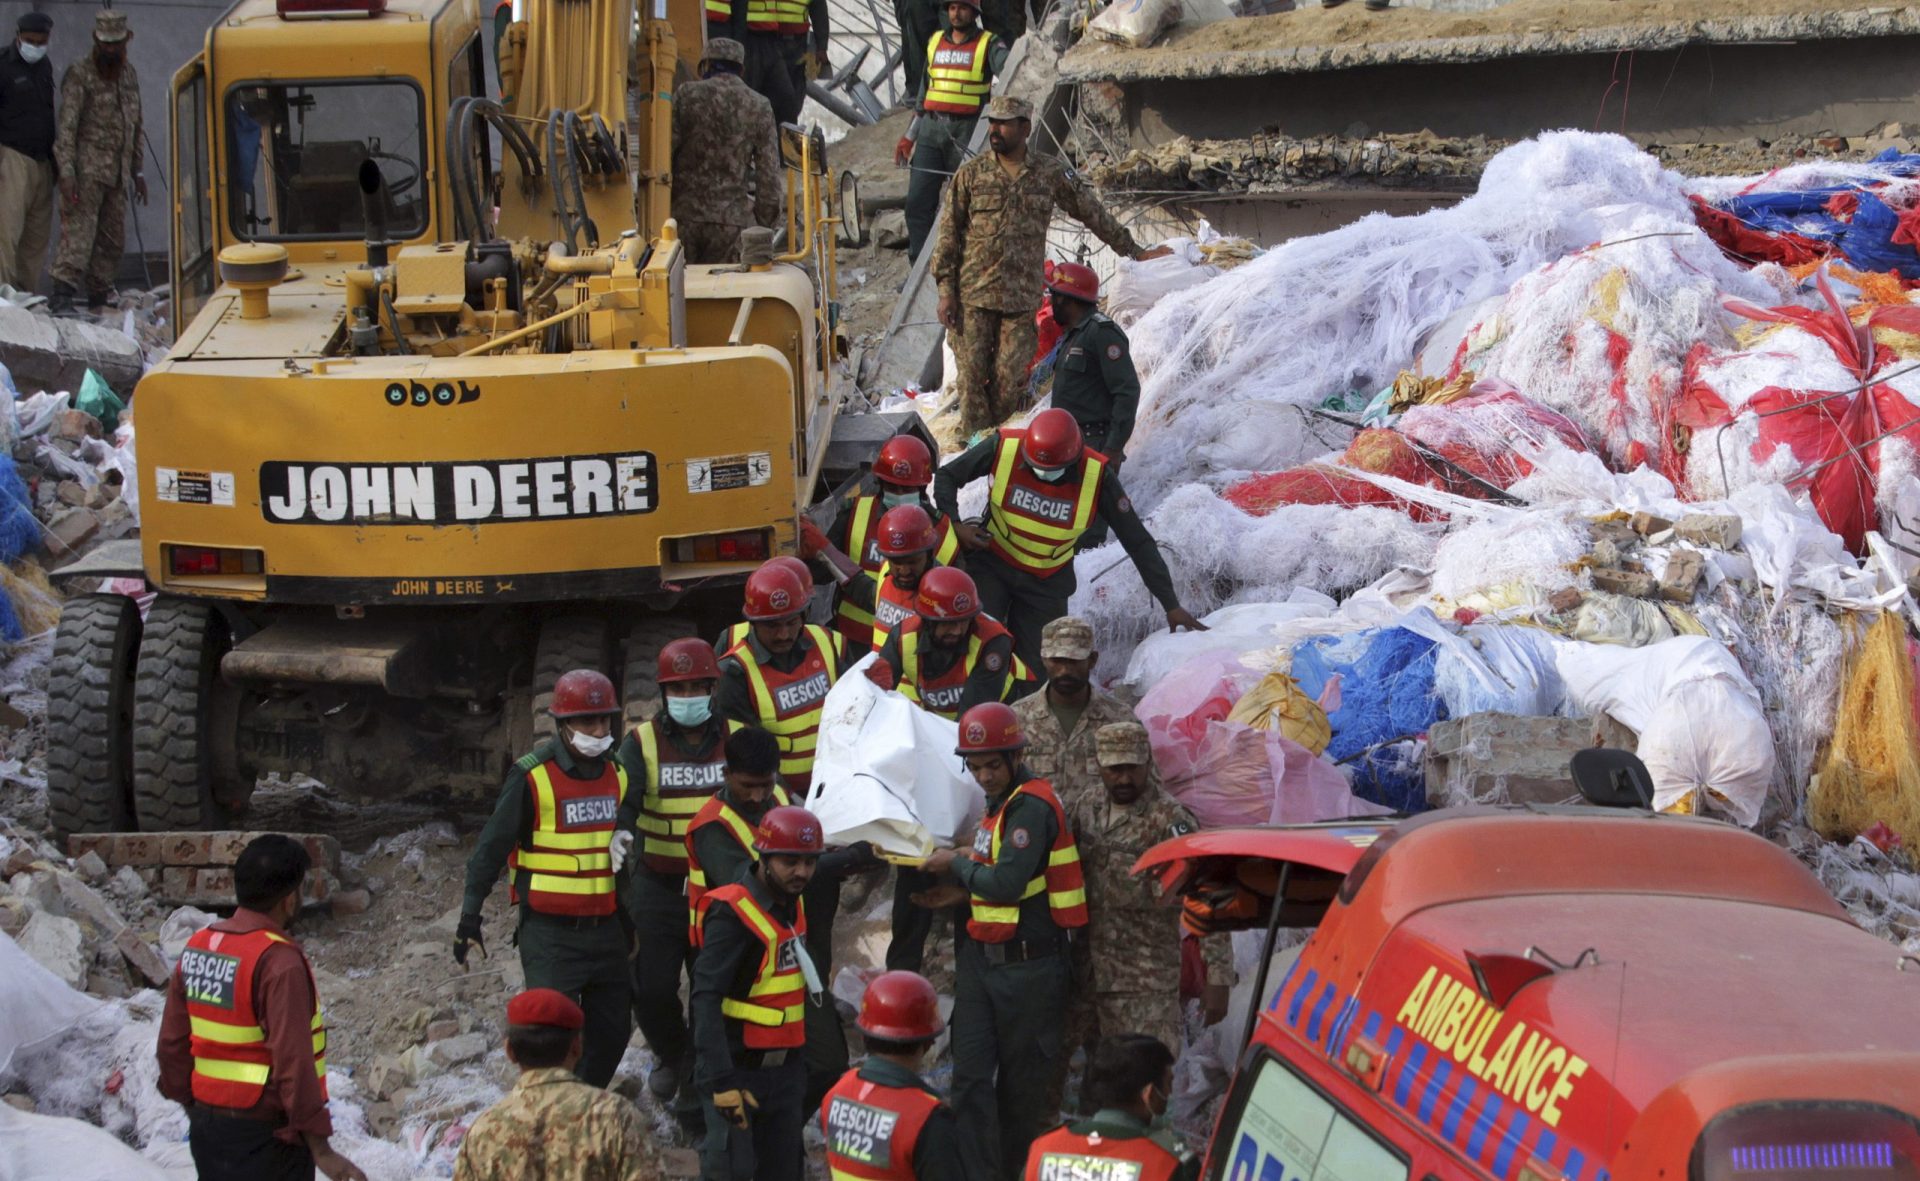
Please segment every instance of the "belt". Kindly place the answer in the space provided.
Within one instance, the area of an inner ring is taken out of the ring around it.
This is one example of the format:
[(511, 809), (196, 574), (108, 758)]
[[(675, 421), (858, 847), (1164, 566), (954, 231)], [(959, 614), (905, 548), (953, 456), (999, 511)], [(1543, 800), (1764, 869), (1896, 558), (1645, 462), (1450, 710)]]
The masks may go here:
[(270, 1110), (264, 1110), (258, 1107), (243, 1109), (216, 1106), (195, 1101), (189, 1105), (189, 1113), (201, 1115), (268, 1123), (279, 1125), (286, 1121), (282, 1112)]
[(1068, 941), (1061, 939), (1035, 940), (1020, 940), (1016, 939), (1002, 943), (981, 943), (980, 947), (987, 961), (996, 965), (1018, 963), (1044, 958), (1064, 951)]
[(546, 914), (529, 908), (527, 912), (527, 918), (543, 923), (569, 929), (591, 929), (607, 923), (615, 922), (619, 917), (617, 913), (601, 916), (570, 916)]
[(781, 1049), (760, 1051), (743, 1049), (735, 1054), (737, 1068), (750, 1070), (774, 1068), (783, 1065), (792, 1051), (785, 1048)]

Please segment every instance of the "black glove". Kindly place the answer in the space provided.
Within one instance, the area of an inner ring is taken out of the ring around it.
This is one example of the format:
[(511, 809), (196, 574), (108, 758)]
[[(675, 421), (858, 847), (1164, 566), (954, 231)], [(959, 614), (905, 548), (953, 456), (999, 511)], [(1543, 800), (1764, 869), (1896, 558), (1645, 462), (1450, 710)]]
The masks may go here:
[(867, 871), (886, 867), (887, 863), (878, 856), (871, 842), (862, 840), (848, 847), (855, 859), (850, 867), (857, 871)]
[(481, 915), (468, 913), (463, 914), (456, 929), (453, 953), (457, 964), (463, 967), (467, 964), (468, 947), (470, 943), (477, 945), (483, 957), (487, 955), (486, 947), (483, 939)]

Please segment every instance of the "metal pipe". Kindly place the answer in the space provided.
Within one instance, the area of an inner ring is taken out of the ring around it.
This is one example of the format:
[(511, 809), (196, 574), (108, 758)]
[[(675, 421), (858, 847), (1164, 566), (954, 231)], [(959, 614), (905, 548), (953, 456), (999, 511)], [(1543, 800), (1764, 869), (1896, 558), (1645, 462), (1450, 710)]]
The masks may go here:
[(1286, 891), (1293, 863), (1289, 861), (1281, 864), (1276, 892), (1262, 948), (1262, 953), (1241, 1042), (1242, 1048), (1251, 1042), (1259, 1015), (1264, 1010), (1266, 985), (1269, 976), (1274, 943), (1280, 923)]
[(728, 345), (737, 346), (741, 344), (752, 312), (756, 303), (756, 297), (750, 296), (742, 300), (728, 339)]
[(594, 310), (601, 310), (608, 297), (605, 293), (522, 328), (458, 354), (462, 358), (484, 354)]

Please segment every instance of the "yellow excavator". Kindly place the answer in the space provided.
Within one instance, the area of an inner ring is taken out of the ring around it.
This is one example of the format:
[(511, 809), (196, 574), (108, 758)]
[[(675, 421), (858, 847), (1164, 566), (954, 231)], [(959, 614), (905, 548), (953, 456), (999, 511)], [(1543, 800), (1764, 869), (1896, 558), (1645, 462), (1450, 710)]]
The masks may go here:
[(424, 790), (490, 794), (538, 732), (553, 679), (574, 666), (609, 670), (634, 721), (658, 709), (658, 647), (733, 619), (746, 572), (796, 545), (799, 516), (895, 429), (921, 430), (916, 417), (857, 414), (833, 297), (836, 242), (859, 207), (852, 177), (831, 178), (821, 137), (783, 128), (787, 224), (748, 242), (740, 265), (689, 265), (670, 219), (672, 90), (703, 50), (700, 0), (525, 0), (498, 46), (499, 93), (489, 92), (485, 30), (476, 0), (238, 0), (172, 82), (173, 349), (139, 384), (133, 401), (142, 538), (59, 571), (69, 578), (143, 577), (153, 600), (97, 592), (70, 598), (59, 621), (49, 691), (48, 776), (51, 822), (61, 832), (231, 827), (262, 776), (305, 774), (357, 796)]

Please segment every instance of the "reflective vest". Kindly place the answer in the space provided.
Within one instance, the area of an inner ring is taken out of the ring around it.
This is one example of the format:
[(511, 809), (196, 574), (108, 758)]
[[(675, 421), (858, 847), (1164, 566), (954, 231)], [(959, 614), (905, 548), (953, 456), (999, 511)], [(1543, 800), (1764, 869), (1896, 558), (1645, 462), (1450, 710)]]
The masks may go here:
[(1076, 1134), (1063, 1124), (1034, 1141), (1029, 1153), (1024, 1174), (1025, 1181), (1084, 1178), (1103, 1178), (1112, 1181), (1171, 1181), (1181, 1170), (1184, 1160), (1149, 1136), (1111, 1137), (1095, 1132)]
[(1064, 930), (1086, 926), (1088, 919), (1085, 890), (1077, 844), (1059, 799), (1046, 779), (1033, 778), (1016, 787), (998, 811), (981, 819), (971, 856), (985, 866), (997, 863), (1002, 845), (1002, 822), (1016, 800), (1025, 794), (1045, 801), (1054, 813), (1057, 834), (1041, 873), (1030, 881), (1017, 902), (1003, 905), (972, 895), (968, 935), (982, 943), (1004, 943), (1015, 938), (1021, 903), (1045, 891), (1053, 923)]
[(1088, 449), (1078, 467), (1077, 477), (1050, 484), (1037, 478), (1019, 456), (1024, 429), (1003, 428), (989, 495), (986, 527), (992, 552), (1016, 568), (1043, 578), (1054, 574), (1071, 561), (1079, 538), (1087, 530), (1096, 511), (1101, 481), (1108, 461), (1104, 454)]
[[(663, 747), (657, 718), (635, 728), (634, 735), (646, 763), (646, 779), (638, 823), (642, 843), (641, 860), (653, 872), (668, 876), (683, 876), (687, 871), (686, 837), (690, 821), (716, 793), (724, 781), (725, 761), (724, 744), (716, 741), (706, 761), (681, 758), (676, 744), (664, 744), (675, 756), (663, 760), (660, 753)], [(725, 731), (728, 735), (744, 728), (744, 724), (728, 720)]]
[(729, 655), (744, 644), (751, 635), (751, 626), (749, 622), (741, 621), (731, 625), (723, 632), (717, 648), (722, 657)]
[(825, 698), (840, 674), (838, 636), (819, 625), (807, 624), (804, 631), (814, 642), (799, 665), (790, 673), (759, 665), (751, 646), (741, 643), (728, 654), (739, 660), (748, 680), (759, 724), (775, 736), (782, 752), (779, 767), (784, 782), (797, 794), (804, 794), (809, 787), (820, 719)]
[[(862, 571), (880, 579), (884, 588), (884, 570), (888, 562), (877, 549), (877, 525), (884, 512), (879, 495), (868, 495), (855, 499), (849, 520), (846, 553), (858, 562)], [(884, 642), (886, 630), (876, 626), (874, 615), (842, 594), (836, 612), (836, 626), (847, 642), (846, 653), (864, 653), (869, 644), (876, 649)], [(951, 565), (959, 549), (959, 540), (949, 518), (935, 514), (936, 540), (934, 555), (936, 564)]]
[[(732, 8), (730, 0), (705, 0), (704, 5), (706, 20), (711, 23), (724, 23), (730, 21)], [(717, 31), (711, 35), (716, 36), (725, 35)]]
[[(950, 720), (957, 720), (966, 685), (978, 663), (984, 643), (1009, 633), (1003, 625), (984, 615), (975, 618), (965, 657), (957, 661), (943, 674), (934, 678), (924, 678), (920, 670), (920, 657), (925, 623), (921, 617), (913, 616), (903, 623), (900, 634), (901, 674), (897, 688), (906, 697), (928, 711)], [(1004, 701), (1015, 683), (1037, 679), (1023, 661), (1014, 656), (1004, 678), (998, 700)]]
[[(284, 944), (299, 954), (311, 980), (312, 972), (297, 944), (278, 934), (264, 929), (243, 933), (222, 932), (209, 927), (196, 932), (187, 942), (176, 970), (184, 989), (191, 1029), (190, 1050), (192, 1057), (191, 1093), (196, 1101), (213, 1106), (246, 1110), (260, 1101), (271, 1074), (271, 1056), (254, 1002), (255, 976), (262, 955), (275, 944)], [(315, 1067), (324, 1097), (326, 1093), (326, 1031), (316, 988), (311, 1031)]]
[(513, 850), (508, 863), (515, 871), (527, 870), (526, 903), (534, 912), (562, 916), (601, 916), (614, 914), (616, 901), (610, 848), (618, 811), (627, 787), (625, 771), (607, 758), (597, 779), (585, 781), (571, 778), (551, 760), (529, 767), (526, 777), (535, 815), (528, 843)]
[(882, 647), (896, 625), (908, 619), (917, 618), (915, 606), (918, 590), (902, 590), (892, 581), (890, 563), (881, 568), (878, 579), (870, 640), (871, 648), (877, 650)]
[(747, 0), (747, 27), (751, 30), (789, 35), (804, 35), (810, 30), (809, 5), (805, 0)]
[[(754, 847), (753, 829), (738, 812), (715, 793), (705, 801), (687, 827), (684, 841), (686, 862), (690, 938), (694, 946), (699, 946), (701, 900), (708, 891), (708, 880), (695, 848), (694, 837), (700, 830), (713, 823), (722, 823), (753, 862), (759, 859)], [(772, 791), (769, 807), (787, 805), (790, 801), (788, 793), (777, 784)]]
[(857, 1070), (848, 1071), (826, 1094), (820, 1110), (830, 1181), (916, 1181), (913, 1163), (918, 1137), (932, 1113), (941, 1106), (941, 1099), (921, 1087), (905, 1088), (886, 1086), (861, 1078)]
[(789, 927), (760, 905), (746, 884), (734, 883), (705, 892), (699, 909), (697, 926), (702, 932), (713, 903), (726, 902), (762, 945), (761, 960), (745, 997), (724, 996), (720, 1007), (724, 1017), (742, 1023), (742, 1041), (749, 1050), (797, 1049), (805, 1044), (806, 983), (799, 963), (800, 945), (807, 933), (804, 904), (796, 900), (796, 921)]
[(947, 31), (941, 31), (932, 37), (926, 51), (927, 87), (922, 109), (961, 115), (977, 115), (991, 92), (988, 48), (993, 39), (992, 32), (981, 32), (970, 42), (957, 44), (949, 40)]

